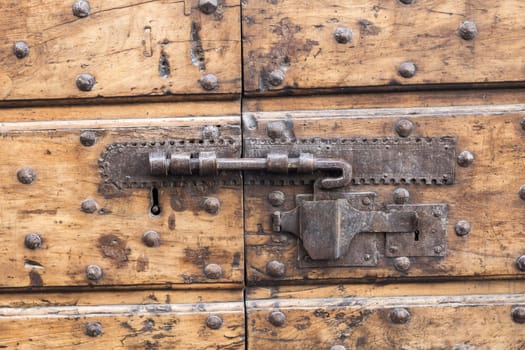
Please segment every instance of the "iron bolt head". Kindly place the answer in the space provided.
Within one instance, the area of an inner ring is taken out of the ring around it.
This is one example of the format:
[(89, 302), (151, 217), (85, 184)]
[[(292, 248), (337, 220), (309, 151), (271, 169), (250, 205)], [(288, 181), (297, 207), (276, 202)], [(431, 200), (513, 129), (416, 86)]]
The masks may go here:
[(514, 322), (522, 324), (525, 323), (525, 307), (521, 306), (517, 306), (512, 309), (511, 313), (512, 319), (513, 317)]
[(199, 8), (202, 12), (206, 14), (210, 14), (214, 13), (217, 9), (218, 5), (218, 1), (216, 0), (199, 0)]
[(471, 225), (468, 221), (464, 220), (459, 220), (455, 225), (455, 233), (459, 236), (464, 236), (468, 235), (471, 231)]
[(92, 199), (85, 199), (81, 204), (81, 211), (83, 211), (85, 213), (91, 214), (96, 212), (98, 209), (98, 205), (96, 201)]
[(462, 151), (457, 157), (457, 162), (459, 166), (464, 167), (468, 167), (474, 162), (475, 158), (474, 156), (471, 152), (467, 151)]
[(396, 122), (395, 126), (395, 130), (400, 137), (407, 137), (412, 133), (414, 126), (413, 122), (407, 119), (401, 119)]
[(372, 258), (370, 254), (365, 254), (363, 258), (365, 261), (368, 261)]
[(36, 173), (33, 168), (29, 167), (22, 167), (24, 168), (20, 168), (17, 172), (17, 177), (19, 182), (26, 185), (31, 184), (36, 180)]
[(404, 308), (394, 308), (389, 314), (389, 319), (390, 319), (392, 323), (399, 324), (403, 324), (407, 323), (410, 319), (411, 316), (408, 310)]
[(35, 233), (30, 233), (25, 236), (24, 243), (24, 245), (29, 249), (35, 250), (36, 249), (40, 248), (43, 242), (42, 238), (39, 234)]
[(525, 185), (522, 185), (519, 190), (519, 197), (523, 200), (525, 200)]
[(370, 197), (366, 197), (362, 198), (362, 201), (361, 201), (364, 206), (368, 206), (372, 203), (372, 199), (371, 201)]
[(221, 205), (219, 199), (218, 199), (214, 197), (207, 197), (204, 201), (202, 205), (203, 209), (208, 213), (213, 215), (217, 214), (220, 209)]
[(524, 130), (525, 132), (525, 117), (522, 117), (520, 120), (520, 125), (523, 131)]
[(160, 234), (155, 231), (151, 230), (146, 232), (143, 235), (142, 240), (145, 245), (149, 247), (158, 247), (161, 243)]
[(408, 61), (401, 64), (398, 68), (398, 73), (401, 77), (406, 78), (412, 78), (415, 74), (417, 70), (417, 69), (416, 65), (412, 62)]
[(218, 86), (218, 78), (213, 74), (207, 74), (202, 77), (199, 81), (203, 89), (208, 91), (215, 90)]
[(209, 264), (204, 268), (204, 272), (207, 278), (212, 279), (220, 279), (223, 273), (222, 268), (217, 264), (215, 264), (211, 263), (213, 264)]
[(330, 350), (347, 350), (345, 346), (341, 345), (335, 345), (331, 347)]
[(520, 271), (521, 271), (525, 272), (525, 255), (521, 255), (516, 261), (516, 265)]
[(280, 311), (273, 311), (268, 317), (268, 321), (273, 325), (277, 327), (283, 327), (286, 321), (286, 315)]
[(269, 73), (268, 78), (268, 83), (273, 86), (278, 86), (282, 84), (285, 78), (285, 75), (283, 71), (279, 69), (276, 69)]
[(282, 206), (285, 200), (285, 196), (283, 192), (279, 191), (273, 191), (268, 194), (268, 200), (272, 206), (277, 207)]
[(477, 35), (478, 31), (477, 27), (475, 23), (471, 21), (466, 21), (462, 23), (461, 24), (459, 28), (459, 33), (461, 37), (462, 38), (469, 41), (474, 39)]
[(217, 138), (220, 136), (220, 132), (219, 127), (215, 126), (205, 126), (202, 131), (202, 138), (205, 139), (212, 139)]
[(441, 254), (443, 250), (444, 249), (440, 246), (436, 246), (435, 248), (434, 246), (434, 253), (437, 254)]
[(283, 137), (287, 127), (284, 121), (275, 121), (267, 124), (266, 128), (266, 132), (268, 136), (272, 139), (280, 139)]
[(99, 281), (103, 276), (103, 271), (101, 267), (97, 265), (91, 264), (93, 265), (88, 265), (86, 269), (86, 276), (88, 280), (93, 281)]
[(404, 204), (408, 202), (410, 197), (410, 194), (408, 190), (404, 188), (398, 188), (394, 190), (393, 197), (394, 203), (399, 204)]
[(81, 18), (87, 17), (90, 13), (90, 5), (88, 1), (84, 0), (76, 0), (72, 6), (72, 11), (74, 15), (75, 16)]
[(97, 139), (97, 136), (95, 132), (91, 131), (85, 131), (80, 134), (80, 143), (84, 146), (88, 147), (92, 146), (96, 143)]
[(403, 4), (413, 4), (415, 1), (416, 0), (398, 0)]
[(97, 322), (89, 322), (85, 324), (85, 334), (91, 337), (96, 337), (101, 336), (103, 335), (103, 331), (101, 323)]
[(207, 317), (206, 322), (207, 327), (211, 329), (220, 329), (223, 323), (223, 321), (221, 317), (215, 315), (211, 315)]
[(284, 276), (285, 272), (285, 265), (279, 261), (273, 260), (269, 262), (268, 262), (266, 266), (266, 273), (270, 276), (275, 278), (279, 278)]
[(409, 258), (407, 257), (399, 257), (394, 260), (394, 265), (395, 269), (401, 272), (406, 272), (410, 269), (411, 263)]
[(351, 29), (346, 27), (340, 27), (336, 29), (334, 33), (334, 37), (337, 42), (341, 44), (345, 44), (351, 41), (353, 37), (353, 33)]
[(88, 73), (85, 73), (78, 75), (76, 79), (76, 84), (78, 89), (85, 92), (90, 91), (92, 90), (96, 82), (95, 77), (92, 75)]
[(19, 59), (21, 59), (27, 57), (29, 53), (29, 47), (26, 42), (20, 41), (18, 41), (13, 44), (13, 54)]

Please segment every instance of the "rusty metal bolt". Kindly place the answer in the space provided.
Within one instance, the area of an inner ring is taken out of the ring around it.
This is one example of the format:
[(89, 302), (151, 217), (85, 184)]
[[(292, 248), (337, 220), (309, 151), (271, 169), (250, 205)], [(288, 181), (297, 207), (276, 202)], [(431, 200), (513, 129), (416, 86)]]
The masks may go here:
[(416, 0), (398, 0), (403, 4), (413, 4), (415, 1)]
[(525, 255), (521, 255), (516, 261), (516, 265), (520, 271), (521, 271), (525, 272)]
[(518, 193), (520, 198), (523, 200), (525, 200), (525, 185), (522, 185), (520, 188)]
[(97, 136), (95, 132), (91, 131), (85, 131), (80, 134), (80, 143), (84, 146), (88, 147), (92, 146), (96, 143), (97, 139)]
[(17, 177), (19, 182), (23, 184), (32, 184), (36, 179), (36, 173), (33, 168), (29, 167), (23, 167), (17, 171)]
[(209, 264), (205, 267), (204, 272), (207, 278), (212, 279), (220, 279), (223, 273), (222, 268), (217, 264), (212, 264), (214, 263), (210, 264)]
[(399, 204), (404, 204), (408, 202), (410, 197), (410, 194), (408, 190), (404, 188), (396, 188), (393, 193), (393, 197), (394, 203)]
[(406, 78), (412, 78), (415, 74), (417, 70), (417, 69), (416, 65), (412, 62), (408, 61), (403, 63), (398, 67), (398, 73), (401, 77)]
[(400, 137), (408, 137), (412, 132), (414, 127), (413, 122), (407, 119), (401, 119), (396, 122), (395, 126), (395, 130)]
[(273, 260), (269, 262), (268, 262), (266, 266), (266, 273), (270, 276), (275, 278), (279, 278), (284, 276), (285, 272), (285, 265), (279, 261)]
[(281, 139), (284, 135), (287, 129), (287, 124), (283, 121), (275, 121), (268, 123), (266, 127), (266, 132), (268, 136), (269, 137), (273, 139)]
[(90, 13), (90, 5), (88, 1), (84, 0), (76, 0), (72, 6), (72, 11), (74, 16), (81, 18), (87, 17)]
[(18, 41), (13, 44), (13, 54), (19, 59), (21, 59), (27, 57), (29, 53), (29, 47), (26, 42), (20, 41)]
[(337, 42), (341, 44), (345, 44), (351, 41), (353, 37), (353, 33), (351, 29), (346, 27), (340, 27), (336, 29), (334, 33), (334, 37)]
[(98, 205), (96, 201), (92, 199), (85, 199), (81, 204), (81, 210), (82, 212), (91, 214), (96, 212), (98, 209)]
[(199, 81), (203, 89), (207, 90), (208, 91), (215, 90), (218, 86), (218, 78), (213, 74), (207, 74), (202, 77)]
[(215, 315), (211, 315), (207, 317), (206, 322), (207, 327), (211, 329), (220, 329), (223, 323), (223, 321), (221, 317)]
[(434, 249), (434, 253), (437, 254), (441, 254), (443, 251), (443, 247), (439, 246), (435, 246)]
[(88, 280), (93, 281), (99, 281), (103, 276), (103, 271), (101, 267), (97, 265), (91, 264), (93, 265), (88, 265), (86, 269), (86, 276)]
[(525, 117), (523, 117), (520, 119), (520, 123), (521, 129), (525, 131)]
[(283, 327), (286, 321), (286, 315), (280, 311), (273, 311), (275, 312), (270, 313), (268, 317), (268, 321), (273, 325), (277, 327)]
[(220, 209), (221, 205), (219, 199), (218, 199), (214, 197), (206, 197), (202, 204), (202, 208), (208, 213), (213, 215), (217, 214)]
[(467, 151), (462, 151), (457, 157), (457, 162), (459, 166), (464, 167), (468, 167), (474, 162), (475, 158), (474, 156), (471, 152)]
[(92, 90), (96, 82), (95, 77), (92, 75), (88, 73), (84, 73), (79, 75), (78, 75), (76, 79), (76, 84), (79, 90), (87, 92)]
[(455, 233), (459, 236), (464, 236), (468, 235), (471, 231), (471, 225), (468, 221), (464, 220), (459, 220), (455, 225)]
[(205, 139), (212, 139), (217, 138), (220, 136), (220, 132), (219, 127), (211, 125), (207, 125), (209, 126), (204, 126), (202, 130), (202, 138)]
[(283, 71), (279, 69), (276, 69), (269, 73), (268, 78), (268, 83), (273, 86), (278, 86), (282, 84), (285, 78), (285, 75)]
[(96, 337), (101, 336), (103, 335), (103, 331), (101, 323), (97, 322), (89, 322), (85, 324), (85, 334), (91, 337)]
[(513, 317), (514, 322), (522, 324), (525, 323), (525, 307), (521, 306), (517, 306), (512, 309), (511, 313), (512, 319)]
[(35, 250), (36, 249), (40, 248), (43, 242), (42, 238), (39, 234), (35, 233), (30, 233), (25, 236), (24, 243), (24, 245), (29, 249)]
[(390, 319), (392, 323), (399, 324), (403, 324), (407, 323), (410, 319), (411, 316), (408, 310), (404, 308), (394, 308), (389, 314), (389, 319)]
[(401, 272), (406, 272), (410, 269), (411, 263), (409, 258), (407, 257), (399, 257), (394, 260), (394, 265), (395, 269)]
[(277, 207), (281, 206), (284, 203), (285, 199), (285, 195), (283, 192), (279, 191), (273, 191), (268, 194), (268, 200), (272, 206)]
[(330, 350), (347, 350), (345, 346), (341, 345), (335, 345), (331, 347)]
[(206, 14), (210, 14), (214, 13), (217, 9), (218, 5), (218, 1), (216, 0), (199, 0), (199, 8), (202, 12)]
[(149, 247), (157, 247), (159, 246), (161, 242), (160, 235), (158, 232), (152, 230), (145, 232), (143, 235), (142, 240), (145, 245)]
[(461, 24), (459, 28), (459, 34), (464, 40), (468, 40), (468, 41), (472, 40), (477, 36), (478, 32), (478, 31), (477, 27), (475, 23), (471, 21), (466, 21), (462, 23)]

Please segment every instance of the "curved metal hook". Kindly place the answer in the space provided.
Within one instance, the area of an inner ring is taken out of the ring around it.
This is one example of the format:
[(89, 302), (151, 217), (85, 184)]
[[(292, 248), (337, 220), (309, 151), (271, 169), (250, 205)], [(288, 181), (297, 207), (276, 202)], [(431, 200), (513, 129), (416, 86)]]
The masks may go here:
[(325, 178), (320, 180), (320, 186), (325, 189), (331, 189), (344, 187), (350, 183), (352, 178), (352, 168), (350, 164), (346, 161), (341, 159), (315, 159), (315, 170), (337, 170), (341, 172), (341, 176), (334, 178)]

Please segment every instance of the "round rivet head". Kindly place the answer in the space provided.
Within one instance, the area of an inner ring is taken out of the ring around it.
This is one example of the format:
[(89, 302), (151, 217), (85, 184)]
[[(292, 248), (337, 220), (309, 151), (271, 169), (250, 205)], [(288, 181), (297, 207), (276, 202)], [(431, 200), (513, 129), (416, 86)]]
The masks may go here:
[(412, 132), (414, 127), (413, 122), (407, 119), (402, 119), (397, 121), (395, 126), (395, 130), (400, 137), (408, 137)]
[(96, 143), (97, 139), (97, 136), (95, 132), (91, 131), (85, 131), (80, 134), (80, 143), (84, 146), (88, 147), (92, 146)]
[(17, 171), (17, 177), (19, 182), (26, 185), (31, 184), (36, 180), (36, 173), (33, 168), (29, 167), (23, 167)]
[(89, 322), (85, 324), (85, 334), (91, 337), (96, 337), (101, 336), (103, 335), (103, 331), (101, 323), (97, 322)]
[(203, 202), (202, 206), (204, 210), (208, 213), (213, 215), (218, 213), (219, 210), (221, 205), (219, 199), (218, 199), (214, 197), (207, 197)]
[(285, 199), (285, 196), (283, 192), (279, 191), (273, 191), (268, 194), (268, 200), (271, 205), (275, 207), (279, 207), (280, 206), (284, 203)]
[(268, 78), (268, 83), (273, 86), (278, 86), (282, 84), (285, 78), (285, 75), (283, 71), (279, 69), (276, 69), (269, 73)]
[(472, 228), (470, 223), (468, 221), (464, 220), (459, 220), (455, 225), (455, 233), (459, 236), (464, 236), (468, 235), (471, 231)]
[(95, 77), (92, 75), (88, 73), (84, 73), (79, 75), (78, 75), (76, 80), (76, 84), (79, 90), (87, 92), (92, 90), (96, 82)]
[(217, 9), (218, 5), (218, 1), (216, 0), (199, 0), (199, 8), (202, 12), (206, 14), (210, 14), (214, 13)]
[(208, 91), (215, 90), (218, 86), (218, 78), (213, 74), (205, 74), (199, 81), (203, 89)]
[(76, 0), (72, 6), (72, 11), (74, 16), (81, 18), (83, 18), (89, 16), (90, 12), (90, 5), (88, 1), (84, 0)]
[(408, 190), (404, 188), (398, 188), (394, 190), (393, 197), (394, 203), (399, 204), (404, 204), (408, 202), (410, 197), (410, 194)]
[(412, 78), (415, 74), (417, 70), (417, 69), (416, 65), (412, 62), (403, 62), (398, 68), (398, 73), (401, 77), (406, 78)]
[(514, 307), (511, 312), (511, 315), (514, 321), (514, 322), (522, 324), (525, 323), (525, 307), (521, 306), (517, 306), (519, 307)]
[(159, 246), (161, 242), (160, 235), (158, 232), (152, 230), (145, 232), (143, 235), (142, 240), (145, 245), (149, 247), (157, 247)]
[(335, 345), (331, 347), (330, 350), (347, 350), (345, 346), (341, 345)]
[(471, 152), (467, 151), (462, 151), (457, 157), (457, 162), (459, 166), (464, 167), (468, 167), (474, 162), (475, 158), (474, 156)]
[(92, 199), (85, 199), (81, 204), (81, 211), (85, 213), (91, 214), (96, 212), (98, 209), (98, 205), (96, 201)]
[(523, 200), (525, 200), (525, 185), (522, 185), (520, 188), (518, 193), (520, 198)]
[(525, 117), (522, 117), (520, 120), (520, 125), (521, 129), (525, 131)]
[(220, 329), (223, 323), (223, 321), (221, 317), (215, 315), (211, 315), (207, 317), (206, 322), (207, 327), (211, 329)]
[(41, 237), (41, 236), (36, 233), (30, 233), (25, 236), (24, 243), (24, 245), (29, 249), (35, 250), (41, 247), (43, 241)]
[(461, 24), (459, 28), (459, 35), (465, 40), (472, 40), (477, 36), (478, 32), (478, 31), (477, 27), (475, 23), (471, 21), (466, 21), (462, 23)]
[(410, 319), (411, 316), (408, 310), (404, 308), (394, 308), (389, 314), (389, 319), (390, 319), (392, 323), (399, 324), (403, 324), (407, 323)]
[(414, 0), (398, 0), (403, 4), (407, 4), (408, 6), (408, 4), (412, 4), (416, 1)]
[(93, 281), (99, 281), (103, 276), (103, 271), (101, 267), (97, 265), (92, 264), (92, 265), (87, 266), (86, 271), (86, 276), (88, 280)]
[(395, 269), (401, 272), (407, 272), (410, 268), (411, 265), (410, 260), (408, 257), (399, 257), (394, 260), (394, 265)]
[(516, 265), (519, 270), (525, 272), (525, 255), (521, 255), (516, 261)]
[(17, 41), (19, 42), (15, 42), (13, 46), (13, 54), (19, 59), (21, 59), (27, 57), (29, 53), (29, 47), (26, 42), (21, 41)]
[(221, 278), (223, 272), (221, 267), (217, 264), (212, 264), (209, 264), (205, 267), (204, 272), (207, 278), (212, 279), (217, 279)]
[(353, 33), (351, 29), (346, 27), (340, 27), (336, 29), (334, 33), (334, 37), (337, 42), (341, 44), (345, 44), (351, 41), (353, 36)]
[(268, 317), (268, 321), (273, 325), (277, 327), (283, 327), (286, 321), (286, 315), (283, 313), (279, 311), (273, 311)]
[(268, 262), (266, 266), (266, 273), (270, 276), (275, 278), (279, 278), (284, 276), (285, 272), (285, 265), (279, 261), (273, 260), (269, 262)]

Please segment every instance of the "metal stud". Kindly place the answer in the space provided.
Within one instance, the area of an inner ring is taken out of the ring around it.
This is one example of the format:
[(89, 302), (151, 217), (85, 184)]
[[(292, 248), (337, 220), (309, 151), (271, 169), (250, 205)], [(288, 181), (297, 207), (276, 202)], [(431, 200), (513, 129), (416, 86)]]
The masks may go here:
[(36, 233), (30, 233), (25, 236), (24, 243), (24, 245), (29, 249), (35, 250), (41, 247), (43, 241), (41, 236)]
[(98, 209), (98, 205), (96, 201), (92, 199), (85, 199), (81, 204), (81, 211), (83, 211), (85, 213), (91, 214), (96, 212)]
[(29, 47), (26, 42), (20, 41), (18, 41), (13, 44), (13, 54), (19, 59), (21, 59), (27, 57), (29, 53)]
[(414, 127), (413, 122), (407, 119), (402, 119), (397, 121), (395, 126), (395, 130), (400, 137), (408, 137), (412, 132)]
[(523, 200), (525, 200), (525, 185), (522, 185), (520, 188), (518, 193), (520, 198)]
[(345, 44), (351, 41), (353, 36), (353, 33), (351, 29), (346, 27), (340, 27), (336, 29), (334, 33), (334, 37), (337, 42), (341, 44)]
[(525, 131), (525, 117), (522, 117), (520, 120), (520, 125), (521, 129)]
[(208, 213), (213, 215), (217, 214), (220, 209), (221, 205), (219, 199), (218, 199), (214, 197), (208, 197), (203, 201), (202, 206), (202, 208)]
[(93, 281), (99, 281), (103, 276), (103, 271), (101, 267), (97, 265), (93, 264), (86, 267), (86, 276), (88, 280)]
[(92, 75), (88, 73), (85, 73), (78, 75), (76, 79), (76, 84), (78, 89), (85, 92), (90, 91), (92, 90), (96, 82), (95, 77)]
[(525, 255), (521, 255), (516, 261), (516, 265), (519, 270), (525, 272)]
[(266, 132), (268, 136), (272, 139), (281, 139), (284, 135), (287, 129), (287, 124), (283, 121), (274, 121), (269, 123), (268, 123), (266, 127)]
[(269, 262), (268, 262), (266, 266), (266, 273), (270, 276), (275, 278), (279, 278), (284, 276), (285, 272), (285, 265), (279, 261), (273, 260)]
[(475, 159), (474, 155), (470, 152), (465, 150), (466, 151), (462, 151), (457, 157), (457, 162), (459, 166), (464, 167), (468, 167), (473, 163)]
[(283, 192), (279, 191), (273, 191), (268, 194), (268, 200), (272, 206), (277, 207), (281, 206), (284, 202), (285, 200), (285, 196)]
[(464, 220), (459, 220), (455, 225), (455, 233), (459, 236), (464, 236), (468, 235), (471, 231), (471, 225), (468, 221)]
[(525, 307), (521, 306), (517, 306), (512, 309), (511, 313), (512, 319), (513, 317), (514, 322), (522, 324), (525, 323)]
[(273, 86), (278, 86), (282, 84), (285, 78), (285, 75), (283, 71), (279, 69), (276, 69), (269, 73), (268, 78), (268, 83)]
[(80, 143), (84, 146), (88, 147), (92, 146), (96, 143), (97, 139), (97, 136), (95, 132), (91, 131), (85, 131), (80, 134)]
[(410, 269), (411, 263), (409, 258), (407, 257), (399, 257), (395, 259), (394, 260), (394, 265), (395, 269), (401, 272), (406, 272)]
[(220, 279), (223, 273), (222, 268), (217, 264), (212, 264), (214, 263), (210, 264), (209, 264), (205, 267), (204, 272), (207, 278), (212, 279)]
[(219, 137), (220, 136), (220, 132), (219, 127), (211, 125), (209, 125), (202, 128), (202, 138), (205, 139), (214, 139)]
[(91, 337), (96, 337), (101, 336), (103, 335), (103, 331), (101, 323), (97, 322), (89, 322), (85, 324), (85, 334)]
[(410, 195), (409, 191), (404, 188), (398, 188), (394, 190), (393, 197), (394, 203), (399, 204), (404, 204), (408, 202), (410, 197)]
[(417, 70), (417, 69), (416, 65), (412, 62), (408, 61), (401, 64), (398, 68), (398, 73), (401, 77), (406, 78), (412, 78), (415, 74)]
[(462, 23), (461, 24), (459, 28), (459, 34), (464, 40), (468, 40), (469, 41), (475, 39), (478, 33), (478, 31), (477, 27), (475, 23), (471, 21), (466, 21)]
[(218, 86), (218, 78), (213, 74), (207, 74), (202, 77), (199, 81), (203, 89), (208, 91), (215, 90)]
[(414, 0), (398, 0), (403, 4), (407, 4), (408, 6), (408, 4), (412, 4), (416, 1)]
[(156, 247), (160, 246), (161, 242), (160, 235), (158, 232), (152, 230), (145, 232), (143, 235), (142, 240), (145, 245), (149, 247)]
[(211, 14), (217, 10), (218, 5), (218, 1), (216, 0), (199, 0), (199, 8), (203, 13), (207, 14)]
[(403, 324), (407, 323), (410, 319), (411, 316), (408, 310), (404, 308), (394, 308), (389, 314), (389, 319), (390, 319), (392, 323), (399, 324)]
[(268, 321), (273, 325), (277, 327), (283, 327), (286, 321), (286, 315), (280, 311), (273, 311), (268, 317)]
[(84, 0), (76, 0), (72, 6), (72, 11), (75, 16), (81, 18), (87, 17), (90, 13), (90, 5), (88, 1)]
[(220, 329), (223, 323), (223, 321), (221, 317), (215, 315), (211, 315), (207, 317), (206, 322), (207, 327), (211, 329)]
[(29, 167), (22, 167), (24, 168), (20, 168), (17, 172), (17, 177), (19, 182), (26, 185), (31, 184), (36, 180), (36, 173), (33, 168)]

